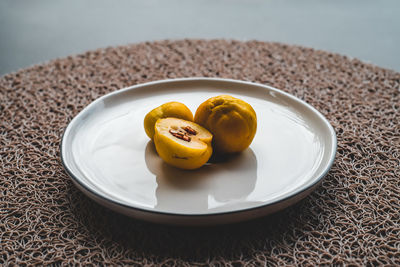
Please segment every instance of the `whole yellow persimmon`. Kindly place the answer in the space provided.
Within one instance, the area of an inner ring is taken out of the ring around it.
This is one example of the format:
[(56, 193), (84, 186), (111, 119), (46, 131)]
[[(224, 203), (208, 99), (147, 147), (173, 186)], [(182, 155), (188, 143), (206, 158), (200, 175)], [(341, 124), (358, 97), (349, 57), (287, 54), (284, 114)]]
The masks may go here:
[(242, 151), (250, 145), (255, 135), (257, 127), (257, 119), (255, 111), (250, 104), (240, 99), (227, 95), (220, 95), (209, 99), (202, 103), (198, 108), (195, 114), (194, 121), (209, 130), (213, 135), (213, 145), (216, 151), (221, 154), (228, 153), (233, 153)]
[(145, 131), (149, 138), (153, 139), (155, 131), (155, 125), (158, 119), (172, 117), (178, 118), (190, 121), (193, 121), (193, 115), (189, 108), (185, 105), (179, 102), (168, 102), (156, 108), (155, 108), (148, 113), (147, 114), (144, 119), (144, 127)]
[(155, 126), (154, 143), (158, 154), (167, 164), (184, 169), (195, 169), (200, 167), (206, 163), (212, 154), (212, 134), (207, 130), (201, 126), (193, 122), (175, 118), (165, 118), (157, 120)]

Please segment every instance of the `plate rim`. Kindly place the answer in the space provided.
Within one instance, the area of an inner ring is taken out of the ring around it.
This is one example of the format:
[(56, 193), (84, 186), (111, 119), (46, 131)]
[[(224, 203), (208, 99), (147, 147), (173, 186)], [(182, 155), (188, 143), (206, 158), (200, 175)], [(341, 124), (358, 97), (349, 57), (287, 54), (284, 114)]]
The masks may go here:
[[(280, 89), (268, 85), (255, 82), (240, 80), (223, 78), (207, 77), (187, 77), (181, 78), (165, 79), (141, 83), (122, 88), (103, 95), (95, 99), (82, 109), (79, 113), (75, 115), (65, 128), (59, 145), (61, 162), (64, 169), (75, 185), (82, 191), (92, 199), (97, 202), (104, 201), (108, 204), (130, 210), (147, 214), (154, 215), (168, 216), (189, 218), (219, 217), (226, 215), (239, 214), (252, 211), (265, 209), (268, 207), (283, 203), (303, 194), (308, 190), (312, 190), (298, 200), (300, 200), (313, 191), (316, 186), (320, 183), (330, 170), (335, 160), (337, 151), (337, 138), (336, 133), (333, 127), (323, 114), (311, 105), (299, 98)], [(209, 81), (234, 83), (244, 85), (260, 86), (283, 95), (291, 99), (300, 103), (310, 109), (322, 120), (329, 130), (332, 143), (332, 151), (328, 162), (325, 168), (318, 178), (310, 184), (306, 186), (294, 191), (285, 197), (266, 204), (262, 204), (258, 206), (228, 211), (207, 213), (190, 214), (161, 211), (132, 206), (108, 197), (100, 193), (85, 185), (79, 178), (74, 175), (68, 166), (65, 159), (66, 143), (66, 136), (71, 130), (75, 122), (88, 110), (98, 102), (108, 97), (128, 91), (143, 87), (166, 83), (183, 82), (188, 82)], [(132, 215), (119, 211), (119, 212), (132, 217)], [(99, 203), (102, 205), (110, 208), (107, 204)]]

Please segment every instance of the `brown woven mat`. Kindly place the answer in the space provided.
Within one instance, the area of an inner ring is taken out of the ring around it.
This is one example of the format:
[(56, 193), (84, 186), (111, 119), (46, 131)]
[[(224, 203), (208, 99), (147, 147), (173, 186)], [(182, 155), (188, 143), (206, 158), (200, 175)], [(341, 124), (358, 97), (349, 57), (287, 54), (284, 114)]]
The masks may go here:
[[(103, 49), (35, 66), (0, 78), (0, 263), (33, 264), (64, 263), (123, 265), (163, 264), (172, 265), (217, 265), (260, 264), (264, 265), (375, 264), (387, 264), (400, 265), (400, 118), (400, 74), (338, 55), (306, 48), (270, 43), (254, 42), (184, 40), (171, 42), (166, 41)], [(279, 213), (258, 220), (235, 225), (206, 228), (184, 228), (150, 224), (125, 217), (99, 206), (76, 189), (61, 165), (59, 153), (60, 138), (69, 121), (84, 107), (101, 95), (134, 84), (161, 79), (190, 76), (224, 77), (268, 84), (293, 94), (311, 104), (325, 115), (337, 131), (338, 151), (334, 165), (320, 187), (302, 202)]]

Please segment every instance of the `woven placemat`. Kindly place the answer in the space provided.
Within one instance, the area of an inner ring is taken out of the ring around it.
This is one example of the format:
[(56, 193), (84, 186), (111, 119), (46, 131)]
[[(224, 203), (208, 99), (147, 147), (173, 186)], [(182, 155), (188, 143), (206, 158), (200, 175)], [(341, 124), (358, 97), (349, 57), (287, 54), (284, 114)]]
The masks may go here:
[[(400, 123), (400, 74), (339, 55), (311, 49), (274, 43), (225, 41), (182, 40), (145, 43), (122, 47), (102, 49), (36, 66), (3, 76), (0, 80), (0, 264), (40, 264), (61, 263), (65, 264), (146, 265), (152, 264), (181, 265), (256, 265), (387, 264), (400, 265)], [(139, 83), (161, 79), (193, 76), (222, 77), (251, 81), (270, 85), (291, 93), (311, 104), (326, 116), (337, 132), (338, 148), (336, 161), (320, 187), (303, 201), (274, 215), (245, 223), (207, 228), (185, 228), (151, 224), (135, 220), (113, 212), (91, 201), (74, 186), (61, 165), (59, 146), (62, 133), (73, 117), (94, 99), (112, 91)]]

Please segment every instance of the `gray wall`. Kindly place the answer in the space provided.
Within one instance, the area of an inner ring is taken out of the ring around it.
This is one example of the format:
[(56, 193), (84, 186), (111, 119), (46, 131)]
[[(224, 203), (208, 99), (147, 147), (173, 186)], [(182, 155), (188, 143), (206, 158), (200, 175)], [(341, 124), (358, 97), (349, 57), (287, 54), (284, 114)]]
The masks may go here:
[(145, 0), (141, 1), (125, 0), (76, 0), (66, 1), (44, 0), (33, 1), (29, 0), (2, 0), (0, 4), (0, 75), (34, 64), (96, 48), (163, 39), (202, 38), (225, 38), (229, 39), (274, 41), (301, 45), (336, 52), (360, 59), (384, 67), (400, 71), (400, 0), (394, 0), (333, 0), (220, 0)]

